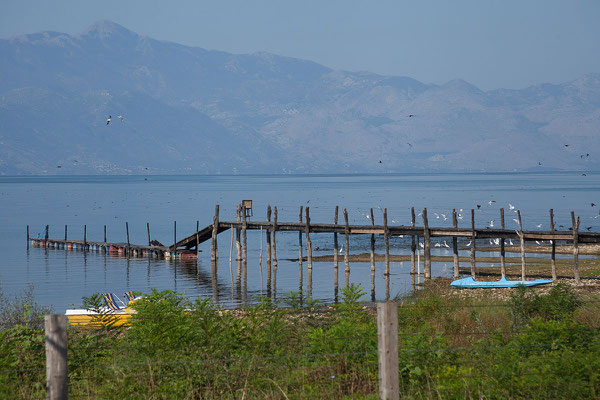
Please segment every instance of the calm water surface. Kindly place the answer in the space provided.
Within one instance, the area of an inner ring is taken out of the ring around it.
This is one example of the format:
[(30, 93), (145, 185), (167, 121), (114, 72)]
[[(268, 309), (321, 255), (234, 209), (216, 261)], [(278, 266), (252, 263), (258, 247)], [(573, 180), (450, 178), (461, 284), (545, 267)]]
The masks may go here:
[[(5, 294), (12, 295), (33, 284), (37, 301), (59, 312), (82, 303), (82, 297), (98, 292), (111, 291), (119, 295), (128, 290), (147, 292), (152, 288), (175, 290), (191, 298), (212, 297), (228, 308), (243, 304), (242, 297), (231, 281), (229, 265), (230, 230), (219, 235), (220, 260), (216, 280), (210, 274), (210, 242), (202, 244), (198, 264), (143, 258), (129, 258), (95, 252), (88, 253), (26, 247), (26, 226), (30, 225), (31, 237), (42, 236), (45, 225), (50, 224), (50, 238), (63, 238), (66, 224), (70, 238), (83, 240), (83, 225), (87, 225), (87, 240), (103, 240), (103, 226), (107, 225), (108, 241), (126, 242), (125, 221), (129, 223), (131, 243), (142, 244), (147, 242), (146, 223), (150, 223), (152, 238), (166, 244), (173, 243), (173, 221), (177, 221), (178, 238), (192, 234), (198, 220), (201, 227), (211, 224), (215, 204), (219, 204), (221, 220), (234, 220), (236, 205), (243, 199), (254, 200), (254, 220), (266, 220), (266, 205), (278, 206), (279, 221), (298, 221), (299, 205), (310, 206), (312, 223), (332, 223), (336, 204), (340, 206), (340, 221), (344, 207), (348, 210), (350, 223), (367, 224), (366, 214), (374, 207), (376, 223), (382, 223), (382, 209), (387, 207), (389, 224), (410, 224), (410, 207), (428, 208), (431, 226), (451, 226), (451, 216), (445, 222), (441, 214), (451, 215), (453, 209), (463, 209), (464, 219), (459, 221), (459, 226), (470, 226), (470, 209), (482, 206), (476, 213), (476, 225), (484, 227), (493, 219), (499, 227), (499, 208), (505, 207), (507, 228), (515, 227), (509, 203), (522, 211), (525, 229), (548, 229), (548, 210), (554, 207), (557, 225), (570, 226), (570, 210), (580, 215), (582, 230), (600, 231), (598, 208), (590, 203), (600, 204), (600, 173), (567, 173), (363, 175), (241, 176), (68, 176), (0, 177), (0, 284)], [(278, 232), (277, 237), (278, 270), (277, 279), (277, 297), (299, 290), (297, 256), (298, 233)], [(261, 235), (256, 231), (248, 231), (248, 277), (246, 301), (261, 293), (259, 258)], [(313, 297), (325, 301), (333, 301), (333, 262), (314, 263), (313, 282)], [(391, 263), (390, 296), (405, 295), (411, 293), (410, 262)], [(351, 263), (350, 282), (360, 284), (370, 293), (370, 267), (368, 263)], [(314, 255), (330, 254), (333, 243), (332, 234), (312, 234)], [(378, 300), (386, 297), (383, 263), (376, 263), (375, 295)], [(370, 235), (351, 236), (351, 253), (369, 252)], [(410, 254), (409, 238), (392, 238), (391, 254)], [(432, 263), (433, 276), (451, 276), (452, 263)], [(451, 255), (451, 249), (433, 246), (432, 255)], [(266, 250), (263, 256), (263, 294), (266, 287)], [(383, 240), (378, 237), (376, 251), (383, 254)], [(340, 265), (340, 284), (344, 282), (343, 261)], [(304, 278), (306, 286), (307, 270), (304, 262)]]

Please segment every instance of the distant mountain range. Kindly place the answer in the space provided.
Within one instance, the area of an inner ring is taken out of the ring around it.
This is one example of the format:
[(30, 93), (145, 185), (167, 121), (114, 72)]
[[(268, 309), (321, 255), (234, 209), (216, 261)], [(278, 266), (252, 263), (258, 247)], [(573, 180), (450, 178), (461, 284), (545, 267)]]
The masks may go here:
[(47, 31), (0, 40), (0, 174), (276, 173), (338, 173), (476, 171), (600, 170), (600, 74), (590, 74), (563, 84), (542, 84), (519, 90), (482, 90), (462, 80), (454, 80), (442, 85), (425, 84), (407, 77), (384, 76), (366, 72), (335, 71), (313, 62), (263, 53), (237, 55), (176, 44), (143, 37), (112, 22), (100, 21), (78, 36)]

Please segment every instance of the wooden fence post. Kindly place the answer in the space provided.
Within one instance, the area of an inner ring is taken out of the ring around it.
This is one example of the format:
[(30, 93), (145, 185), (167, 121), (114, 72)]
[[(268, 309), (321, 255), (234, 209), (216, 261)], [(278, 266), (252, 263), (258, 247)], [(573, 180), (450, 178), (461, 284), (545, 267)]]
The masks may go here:
[(106, 225), (104, 225), (104, 243), (107, 243), (107, 232)]
[(52, 400), (59, 400), (68, 399), (68, 379), (67, 356), (67, 331), (66, 316), (63, 314), (50, 314), (45, 316), (45, 341), (46, 363), (47, 389), (47, 399)]
[(45, 230), (45, 245), (46, 249), (48, 247), (49, 231), (49, 225), (46, 225)]
[(276, 279), (278, 267), (278, 262), (276, 248), (276, 234), (278, 227), (277, 228), (278, 218), (278, 210), (277, 206), (274, 207), (273, 222), (273, 228), (272, 237), (273, 235), (272, 248), (273, 265), (272, 282), (273, 294), (275, 297), (277, 293), (276, 290)]
[(424, 225), (424, 279), (431, 279), (431, 262), (430, 245), (431, 247), (430, 240), (430, 232), (428, 223), (427, 210), (425, 207), (422, 212), (422, 216)]
[(242, 274), (244, 285), (248, 284), (247, 283), (247, 262), (248, 258), (247, 247), (247, 218), (246, 207), (242, 205), (241, 209), (242, 219)]
[[(453, 236), (452, 240), (453, 246), (453, 276), (455, 279), (459, 277), (459, 261), (458, 250), (457, 237)], [(456, 211), (457, 210), (453, 209), (452, 220), (453, 218), (453, 226), (455, 229), (458, 228), (457, 216)]]
[(578, 266), (578, 257), (579, 253), (578, 242), (578, 232), (580, 221), (579, 217), (575, 218), (574, 212), (571, 210), (572, 227), (573, 237), (573, 257), (574, 255), (573, 263), (575, 283), (577, 285), (581, 284), (580, 276)]
[(87, 227), (85, 223), (84, 225), (84, 252), (88, 251), (87, 250)]
[[(371, 278), (371, 295), (372, 301), (375, 301), (375, 233), (371, 233), (370, 244), (370, 256)], [(374, 227), (374, 217), (373, 208), (371, 208), (370, 211), (371, 226)], [(385, 277), (388, 278), (390, 277)]]
[(384, 399), (395, 400), (399, 399), (399, 375), (398, 352), (398, 320), (397, 303), (391, 301), (377, 303), (378, 353), (379, 381), (379, 398)]

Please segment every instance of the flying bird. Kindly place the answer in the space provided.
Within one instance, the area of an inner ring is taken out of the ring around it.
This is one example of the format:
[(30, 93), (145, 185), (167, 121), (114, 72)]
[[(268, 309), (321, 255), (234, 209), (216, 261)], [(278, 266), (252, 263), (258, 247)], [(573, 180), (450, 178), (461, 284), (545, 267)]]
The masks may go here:
[(489, 225), (490, 227), (494, 227), (494, 220), (490, 220), (492, 221), (489, 221)]
[(410, 118), (414, 117), (414, 114), (410, 114), (406, 117)]
[(491, 200), (487, 203), (490, 205), (491, 205), (496, 202), (495, 200)]
[(121, 120), (122, 123), (124, 121), (124, 117), (121, 115), (116, 116)]
[(564, 144), (564, 147), (569, 147), (569, 144)]
[(542, 224), (540, 224), (536, 225), (537, 228), (541, 228), (542, 226)]
[(481, 205), (479, 204), (477, 204), (477, 209), (480, 209), (481, 207)]
[(596, 206), (596, 204), (592, 202), (591, 204), (591, 208), (592, 207)]
[(543, 164), (540, 162), (538, 162), (538, 165), (541, 166)]
[(515, 208), (515, 206), (510, 203), (509, 204), (509, 208), (510, 210), (514, 210)]
[(410, 146), (408, 147), (412, 147), (412, 144), (408, 142), (406, 143)]
[(106, 121), (106, 125), (109, 125), (111, 121), (112, 117), (110, 114)]

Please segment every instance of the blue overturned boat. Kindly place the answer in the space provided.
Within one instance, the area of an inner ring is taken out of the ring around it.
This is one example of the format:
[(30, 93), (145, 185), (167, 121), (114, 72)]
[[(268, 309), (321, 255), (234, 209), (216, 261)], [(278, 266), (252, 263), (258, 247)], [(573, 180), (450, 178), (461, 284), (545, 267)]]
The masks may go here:
[(512, 288), (520, 286), (534, 286), (548, 284), (553, 282), (553, 280), (535, 279), (537, 280), (507, 280), (504, 276), (498, 281), (477, 281), (472, 277), (467, 277), (469, 278), (464, 278), (453, 281), (450, 285), (457, 288)]

